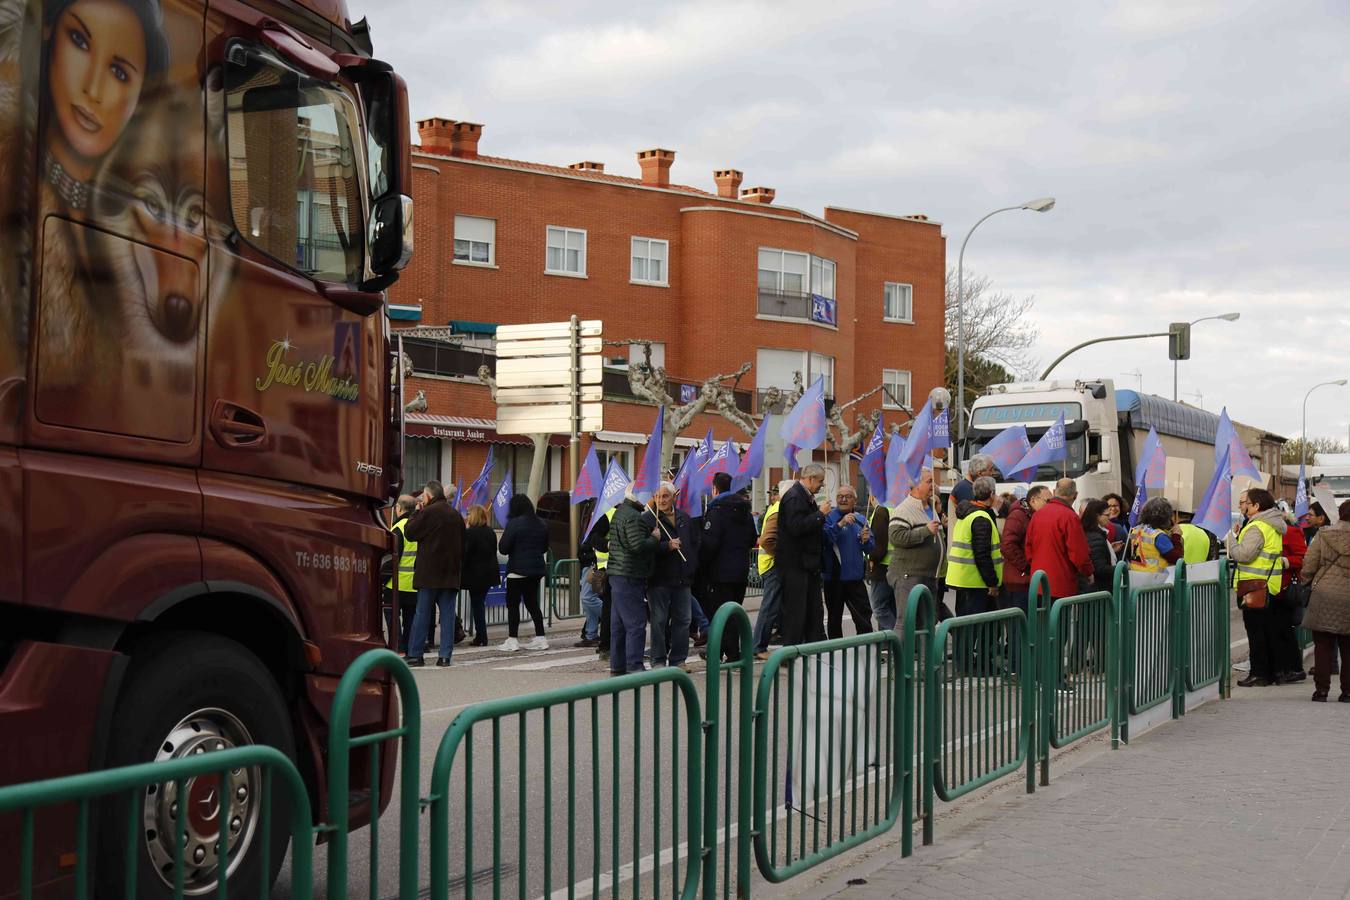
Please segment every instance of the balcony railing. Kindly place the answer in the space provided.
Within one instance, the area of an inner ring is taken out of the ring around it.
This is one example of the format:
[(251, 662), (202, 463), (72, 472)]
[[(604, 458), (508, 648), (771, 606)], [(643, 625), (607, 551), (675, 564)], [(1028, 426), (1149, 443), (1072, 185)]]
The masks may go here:
[(805, 292), (758, 288), (757, 314), (771, 316), (833, 326), (837, 325), (837, 307), (835, 299)]

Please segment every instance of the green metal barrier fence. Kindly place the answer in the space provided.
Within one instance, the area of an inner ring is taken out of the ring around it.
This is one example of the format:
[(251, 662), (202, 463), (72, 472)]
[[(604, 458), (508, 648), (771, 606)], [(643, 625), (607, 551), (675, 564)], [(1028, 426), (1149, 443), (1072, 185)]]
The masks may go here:
[[(924, 764), (932, 793), (947, 803), (995, 781), (1027, 765), (1030, 789), (1034, 765), (1035, 685), (1035, 646), (1025, 612), (1011, 608), (948, 619), (937, 625), (928, 667)], [(1014, 658), (1025, 671), (1012, 671), (1008, 663)]]
[(884, 630), (774, 650), (761, 669), (755, 706), (754, 846), (758, 869), (767, 880), (776, 884), (888, 831), (899, 819), (906, 786), (903, 776), (903, 723), (910, 712), (899, 671), (904, 666), (903, 643), (897, 632)]
[[(293, 762), (279, 750), (265, 746), (243, 746), (167, 760), (0, 788), (0, 814), (16, 812), (20, 815), (19, 898), (29, 900), (34, 894), (35, 814), (45, 809), (72, 802), (77, 808), (74, 842), (74, 895), (79, 898), (91, 897), (93, 853), (99, 839), (93, 834), (103, 818), (121, 815), (126, 834), (120, 853), (120, 894), (129, 900), (142, 896), (141, 877), (145, 875), (140, 844), (146, 837), (145, 806), (149, 795), (166, 790), (182, 800), (173, 807), (185, 812), (191, 803), (194, 813), (173, 816), (174, 844), (173, 860), (159, 874), (179, 898), (188, 890), (203, 894), (210, 889), (210, 880), (194, 884), (187, 870), (214, 863), (215, 897), (227, 897), (227, 879), (234, 876), (231, 852), (246, 853), (256, 841), (258, 872), (271, 873), (274, 861), (270, 856), (273, 828), (290, 826), (294, 897), (310, 897), (314, 837), (308, 792)], [(257, 775), (248, 781), (261, 787), (259, 798), (241, 797), (233, 779), (242, 779), (246, 769)], [(289, 810), (289, 823), (274, 823), (274, 789), (282, 795)], [(260, 879), (262, 900), (270, 896), (270, 877), (266, 873)], [(235, 816), (235, 803), (242, 809), (256, 809), (256, 816)], [(220, 843), (221, 823), (225, 823), (232, 836)], [(112, 861), (111, 848), (103, 847), (104, 860)], [(109, 873), (99, 872), (100, 880), (107, 882)]]
[[(311, 896), (313, 840), (327, 838), (327, 897), (363, 892), (349, 871), (351, 814), (398, 799), (398, 898), (472, 896), (479, 884), (525, 896), (611, 892), (631, 883), (631, 895), (711, 900), (752, 893), (751, 853), (761, 878), (776, 884), (878, 837), (900, 821), (902, 856), (912, 853), (915, 825), (932, 844), (935, 796), (949, 802), (1026, 767), (1027, 789), (1034, 792), (1036, 763), (1048, 784), (1050, 752), (1108, 728), (1128, 742), (1128, 717), (1173, 699), (1172, 716), (1184, 714), (1185, 693), (1218, 684), (1226, 697), (1229, 595), (1223, 568), (1217, 579), (1192, 581), (1180, 565), (1173, 585), (1132, 587), (1123, 563), (1116, 570), (1113, 590), (1046, 601), (1049, 586), (1042, 572), (1033, 576), (1031, 614), (1012, 608), (937, 622), (934, 597), (920, 586), (904, 601), (903, 629), (777, 649), (756, 673), (749, 615), (739, 606), (727, 604), (712, 619), (703, 701), (688, 673), (667, 668), (468, 706), (441, 737), (427, 794), (419, 793), (421, 711), (415, 676), (395, 653), (375, 649), (358, 658), (341, 680), (334, 700), (327, 756), (329, 823), (314, 824), (305, 788), (293, 764), (276, 750), (260, 747), (221, 750), (184, 759), (0, 788), (0, 813), (21, 817), (18, 869), (23, 898), (35, 888), (34, 833), (51, 827), (39, 810), (64, 804), (75, 827), (75, 892), (86, 897), (92, 877), (93, 828), (117, 815), (133, 835), (122, 852), (121, 893), (137, 895), (136, 853), (147, 792), (171, 790), (184, 797), (218, 789), (217, 820), (228, 824), (243, 770), (265, 798), (284, 797), (284, 806), (256, 805), (262, 867), (269, 866), (267, 837), (286, 827), (292, 838), (291, 896)], [(192, 867), (192, 848), (203, 844), (178, 821), (176, 865), (164, 869), (181, 886), (224, 897), (229, 863), (246, 845), (226, 843), (220, 868)], [(352, 709), (377, 676), (397, 688), (400, 715), (394, 725), (352, 734)], [(382, 826), (375, 818), (369, 836), (369, 896), (379, 897)], [(421, 811), (430, 808), (430, 894), (419, 849)], [(380, 779), (381, 761), (400, 750), (404, 761), (398, 785)], [(350, 774), (369, 771), (369, 794), (352, 795)], [(735, 634), (740, 654), (723, 662), (718, 649)], [(491, 834), (491, 849), (475, 848), (475, 835)]]
[[(600, 873), (607, 870), (615, 897), (626, 864), (637, 897), (645, 856), (650, 859), (651, 897), (695, 898), (699, 885), (702, 814), (702, 720), (698, 696), (691, 678), (682, 670), (668, 667), (524, 696), (475, 704), (460, 712), (442, 737), (433, 765), (430, 796), (430, 898), (437, 900), (450, 898), (452, 863), (463, 866), (456, 894), (471, 900), (475, 884), (474, 810), (484, 807), (492, 822), (491, 869), (483, 874), (491, 880), (493, 897), (500, 897), (507, 877), (514, 874), (520, 897), (552, 895), (560, 867), (569, 896), (589, 873), (589, 892), (596, 897), (607, 886)], [(515, 781), (505, 785), (502, 751), (512, 719), (516, 725)], [(451, 812), (456, 801), (462, 809), (462, 857), (452, 857)], [(534, 759), (524, 738), (531, 713), (542, 718), (543, 737)], [(670, 820), (664, 818), (656, 795), (669, 787)], [(451, 780), (460, 759), (463, 778), (457, 791)], [(477, 766), (485, 765), (490, 782), (474, 780)], [(577, 846), (581, 834), (589, 838), (590, 854)], [(673, 848), (667, 868), (661, 851), (667, 842)], [(536, 784), (542, 790), (541, 805), (529, 793)], [(555, 804), (554, 792), (562, 793), (562, 810)], [(663, 709), (662, 693), (668, 693), (668, 709)], [(685, 863), (682, 876), (678, 860), (682, 852)], [(553, 846), (556, 834), (565, 848)], [(602, 866), (607, 849), (609, 868)]]
[(585, 614), (580, 605), (580, 582), (582, 567), (578, 559), (558, 559), (551, 565), (546, 582), (548, 605), (553, 620), (567, 620), (584, 618)]

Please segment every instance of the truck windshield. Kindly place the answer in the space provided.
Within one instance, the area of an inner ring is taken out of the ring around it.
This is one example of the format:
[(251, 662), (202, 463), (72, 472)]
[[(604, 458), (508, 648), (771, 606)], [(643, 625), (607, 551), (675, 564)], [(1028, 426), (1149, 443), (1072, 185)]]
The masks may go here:
[(235, 225), (246, 240), (274, 258), (318, 280), (348, 284), (360, 281), (363, 265), (365, 200), (364, 146), (359, 141), (358, 113), (350, 94), (341, 87), (298, 73), (264, 50), (243, 45), (232, 47), (226, 69), (227, 121), (231, 199)]
[[(1086, 457), (1087, 437), (1080, 424), (1080, 431), (1075, 435), (1071, 429), (1066, 429), (1067, 460), (1063, 463), (1040, 466), (1030, 481), (1043, 482), (1052, 482), (1062, 477), (1079, 477), (1087, 472)], [(969, 456), (981, 453), (984, 446), (1000, 433), (1002, 429), (991, 428), (989, 429), (972, 429), (969, 433)], [(1042, 428), (1028, 428), (1028, 438), (1033, 444), (1048, 429)]]

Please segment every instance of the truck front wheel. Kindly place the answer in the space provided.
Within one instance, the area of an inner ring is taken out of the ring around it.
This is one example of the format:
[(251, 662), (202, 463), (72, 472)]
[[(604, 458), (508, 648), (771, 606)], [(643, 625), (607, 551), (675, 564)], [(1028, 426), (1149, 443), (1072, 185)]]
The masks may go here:
[[(118, 703), (109, 741), (109, 761), (115, 766), (196, 756), (250, 744), (272, 745), (294, 761), (294, 741), (286, 707), (273, 676), (254, 655), (238, 643), (218, 636), (183, 632), (160, 635), (137, 647)], [(147, 786), (139, 792), (132, 834), (125, 795), (105, 801), (100, 817), (99, 880), (112, 891), (125, 886), (127, 842), (135, 845), (137, 897), (173, 897), (178, 857), (176, 843), (181, 815), (185, 834), (181, 859), (184, 894), (197, 895), (215, 891), (223, 853), (228, 849), (227, 879), (232, 895), (253, 896), (278, 873), (289, 841), (290, 807), (279, 779), (273, 778), (270, 796), (263, 796), (261, 769), (243, 768), (230, 772), (230, 811), (222, 822), (220, 799), (223, 780), (214, 774), (187, 779), (180, 793), (174, 782)], [(263, 808), (270, 808), (269, 871), (262, 871)]]

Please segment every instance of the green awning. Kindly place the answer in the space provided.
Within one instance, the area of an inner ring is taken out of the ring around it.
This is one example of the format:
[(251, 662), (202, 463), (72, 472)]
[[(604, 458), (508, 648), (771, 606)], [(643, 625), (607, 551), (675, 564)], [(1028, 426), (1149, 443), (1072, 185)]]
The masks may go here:
[(494, 336), (498, 327), (497, 323), (489, 323), (460, 320), (451, 320), (449, 324), (454, 334)]
[(412, 321), (421, 321), (422, 310), (420, 305), (414, 306), (410, 305), (388, 304), (387, 309), (387, 315), (391, 320)]

